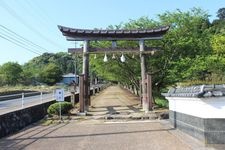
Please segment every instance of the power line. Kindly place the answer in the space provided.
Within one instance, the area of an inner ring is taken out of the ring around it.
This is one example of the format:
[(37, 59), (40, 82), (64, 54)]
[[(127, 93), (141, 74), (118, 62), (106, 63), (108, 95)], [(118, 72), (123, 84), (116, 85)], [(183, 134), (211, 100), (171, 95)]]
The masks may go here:
[(34, 49), (31, 51), (34, 51), (38, 53), (43, 53), (38, 50), (32, 48), (34, 47), (32, 47), (26, 43), (21, 42), (20, 40), (16, 39), (15, 38), (8, 35), (4, 33), (0, 32), (0, 36), (1, 35), (8, 38), (12, 40), (16, 43), (18, 43), (24, 46), (25, 46), (30, 49)]
[(14, 38), (15, 37), (10, 37), (10, 36), (5, 34), (1, 32), (0, 31), (0, 35), (5, 37), (9, 39), (14, 41), (14, 42), (23, 46), (23, 47), (26, 46), (26, 48), (27, 48), (33, 51), (34, 52), (41, 54), (41, 52), (37, 50), (32, 49), (34, 48), (29, 48), (30, 45), (28, 45), (25, 43), (21, 42), (21, 41)]
[(1, 38), (6, 40), (14, 44), (27, 50), (31, 52), (36, 54), (41, 55), (41, 54), (30, 49), (26, 47), (24, 47), (24, 46), (19, 44), (12, 40), (5, 37), (1, 35), (0, 36)]
[(38, 12), (40, 16), (42, 16), (43, 19), (48, 22), (54, 25), (58, 25), (57, 24), (48, 14), (38, 3), (32, 0), (33, 1), (27, 0), (25, 0), (29, 6), (33, 8), (34, 10), (35, 8), (35, 12)]
[[(52, 35), (56, 36), (55, 35), (55, 30), (52, 29), (54, 28), (49, 28), (48, 26), (49, 24), (47, 23), (51, 23), (52, 24), (50, 16), (49, 18), (45, 17), (47, 16), (47, 14), (43, 12), (45, 11), (40, 11), (40, 9), (35, 5), (37, 7), (33, 7), (35, 6), (28, 0), (23, 0), (25, 1), (21, 1), (24, 3), (19, 3), (19, 4), (22, 8), (24, 11), (29, 12), (29, 15), (36, 20), (38, 20), (37, 22), (40, 26), (43, 29)], [(53, 22), (54, 26), (56, 26), (55, 22), (54, 24)], [(41, 12), (43, 13), (40, 13)]]
[(6, 27), (0, 24), (0, 27), (4, 30), (1, 30), (13, 36), (17, 36), (16, 37), (24, 42), (25, 42), (30, 45), (39, 49), (41, 49), (48, 52), (51, 52), (41, 46), (37, 44), (36, 44), (33, 42), (29, 40), (28, 40), (22, 36), (13, 31)]
[(42, 34), (25, 21), (24, 19), (17, 15), (17, 13), (12, 9), (3, 1), (0, 2), (2, 2), (2, 6), (1, 4), (0, 6), (4, 9), (11, 15), (16, 19), (22, 24), (28, 28), (30, 30), (36, 34), (40, 37), (44, 39), (54, 46), (58, 48), (61, 47), (61, 46), (54, 42), (49, 39)]

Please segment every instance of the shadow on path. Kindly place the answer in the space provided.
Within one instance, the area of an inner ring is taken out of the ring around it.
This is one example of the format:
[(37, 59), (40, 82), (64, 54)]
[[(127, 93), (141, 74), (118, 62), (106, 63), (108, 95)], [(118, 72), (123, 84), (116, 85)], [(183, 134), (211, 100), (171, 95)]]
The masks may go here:
[[(174, 130), (174, 128), (170, 128), (172, 129), (162, 129), (146, 130), (134, 131), (118, 132), (101, 133), (91, 134), (74, 135), (60, 136), (48, 136), (46, 137), (47, 134), (43, 135), (45, 136), (38, 137), (34, 137), (22, 138), (8, 139), (4, 140), (7, 141), (11, 142), (9, 141), (22, 140), (31, 140), (29, 139), (35, 140), (31, 143), (28, 144), (31, 144), (37, 140), (44, 139), (52, 139), (69, 138), (76, 138), (90, 136), (105, 136), (112, 135), (129, 134), (139, 133), (156, 132), (160, 132), (164, 131), (167, 132), (171, 130)], [(55, 130), (52, 131), (48, 133), (48, 134), (55, 131)], [(22, 148), (24, 148), (23, 146)]]
[[(47, 128), (43, 128), (43, 127), (44, 126), (40, 126), (44, 129), (42, 129), (38, 132), (34, 132), (37, 130), (25, 131), (24, 132), (24, 133), (18, 136), (10, 138), (3, 138), (0, 143), (0, 149), (14, 149), (21, 150), (35, 142), (39, 139), (43, 138), (49, 134), (56, 131), (57, 130), (67, 125), (68, 124), (54, 124), (56, 125), (48, 126)], [(33, 132), (35, 133), (24, 138), (22, 137), (25, 136)], [(39, 136), (38, 135), (42, 133), (44, 133), (43, 135)], [(26, 141), (26, 144), (23, 142)], [(22, 144), (19, 143), (23, 143), (24, 144)], [(39, 137), (34, 137), (37, 136)]]
[(118, 86), (111, 86), (104, 90), (103, 92), (96, 96), (94, 98), (92, 101), (92, 107), (90, 108), (88, 113), (92, 116), (100, 116), (103, 118), (108, 115), (118, 115), (122, 114), (125, 115), (125, 114), (129, 115), (129, 114), (141, 112), (141, 108), (139, 106), (140, 103), (139, 98), (125, 89), (122, 88)]

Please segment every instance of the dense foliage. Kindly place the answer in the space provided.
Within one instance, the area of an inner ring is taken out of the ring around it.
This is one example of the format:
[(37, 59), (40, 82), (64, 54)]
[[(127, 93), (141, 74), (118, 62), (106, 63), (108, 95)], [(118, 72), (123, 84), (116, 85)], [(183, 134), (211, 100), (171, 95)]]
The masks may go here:
[[(216, 19), (210, 23), (208, 13), (198, 8), (193, 8), (192, 10), (185, 12), (178, 10), (171, 12), (166, 12), (159, 15), (157, 20), (152, 20), (147, 17), (143, 17), (136, 20), (131, 20), (127, 23), (122, 24), (115, 26), (109, 26), (110, 29), (142, 29), (155, 27), (163, 25), (170, 25), (170, 30), (161, 41), (146, 41), (146, 46), (152, 46), (161, 47), (162, 51), (157, 52), (153, 55), (146, 56), (147, 60), (146, 59), (147, 72), (153, 75), (153, 88), (157, 91), (166, 87), (180, 83), (196, 84), (199, 83), (224, 83), (225, 79), (224, 77), (225, 73), (225, 58), (223, 58), (224, 53), (225, 33), (225, 28), (223, 15), (224, 11), (219, 10), (217, 14), (220, 19)], [(140, 71), (140, 62), (139, 55), (137, 55), (133, 58), (132, 54), (125, 54), (126, 59), (125, 63), (120, 62), (119, 58), (121, 54), (116, 54), (117, 59), (111, 59), (112, 55), (108, 54), (109, 60), (107, 63), (103, 62), (103, 55), (99, 55), (95, 60), (92, 56), (91, 64), (94, 71), (99, 75), (108, 80), (119, 82), (126, 85), (135, 85), (135, 88), (139, 89)], [(138, 47), (138, 42), (128, 41), (130, 42), (118, 41), (118, 46), (123, 47)], [(92, 47), (109, 47), (111, 43), (107, 42), (92, 42)]]
[(44, 70), (41, 70), (40, 75), (40, 81), (49, 85), (53, 85), (58, 82), (62, 79), (62, 73), (61, 69), (56, 65), (51, 63), (49, 64), (42, 69)]
[(0, 84), (5, 84), (16, 85), (20, 80), (22, 76), (22, 70), (21, 66), (17, 63), (12, 62), (8, 62), (8, 63), (3, 64), (0, 69)]

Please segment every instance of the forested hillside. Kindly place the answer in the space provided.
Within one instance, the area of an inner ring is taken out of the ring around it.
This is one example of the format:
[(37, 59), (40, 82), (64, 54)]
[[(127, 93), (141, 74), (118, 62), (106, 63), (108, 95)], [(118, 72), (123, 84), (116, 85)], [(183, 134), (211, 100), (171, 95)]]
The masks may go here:
[(28, 62), (23, 65), (22, 66), (18, 64), (13, 62), (9, 62), (2, 65), (0, 69), (0, 84), (3, 85), (10, 85), (23, 84), (28, 85), (32, 84), (35, 85), (41, 83), (45, 83), (49, 85), (53, 85), (61, 80), (63, 74), (71, 73), (75, 73), (76, 69), (76, 73), (80, 73), (81, 67), (81, 61), (82, 61), (80, 56), (74, 56), (67, 53), (62, 52), (54, 54), (52, 53), (45, 53), (40, 56), (36, 57), (32, 59)]

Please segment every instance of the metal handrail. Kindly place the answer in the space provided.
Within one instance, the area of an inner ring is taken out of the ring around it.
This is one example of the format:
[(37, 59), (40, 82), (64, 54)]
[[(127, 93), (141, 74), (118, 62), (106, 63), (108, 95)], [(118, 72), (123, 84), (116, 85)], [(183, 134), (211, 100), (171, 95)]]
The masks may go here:
[(33, 92), (25, 93), (24, 92), (17, 94), (13, 94), (9, 95), (0, 96), (0, 98), (12, 97), (17, 96), (22, 96), (23, 93), (25, 94), (23, 95), (29, 95), (34, 94), (38, 93), (36, 94), (40, 93), (47, 94), (52, 92), (44, 92), (46, 93), (39, 91), (41, 92)]

